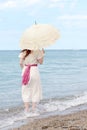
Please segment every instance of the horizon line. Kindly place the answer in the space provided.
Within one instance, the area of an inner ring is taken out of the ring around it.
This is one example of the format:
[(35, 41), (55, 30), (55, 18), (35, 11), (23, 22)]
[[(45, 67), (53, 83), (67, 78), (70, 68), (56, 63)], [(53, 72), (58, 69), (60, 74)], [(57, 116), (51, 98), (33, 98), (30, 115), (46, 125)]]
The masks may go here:
[[(47, 50), (87, 50), (87, 49), (44, 49)], [(0, 51), (22, 51), (19, 49), (0, 49)]]

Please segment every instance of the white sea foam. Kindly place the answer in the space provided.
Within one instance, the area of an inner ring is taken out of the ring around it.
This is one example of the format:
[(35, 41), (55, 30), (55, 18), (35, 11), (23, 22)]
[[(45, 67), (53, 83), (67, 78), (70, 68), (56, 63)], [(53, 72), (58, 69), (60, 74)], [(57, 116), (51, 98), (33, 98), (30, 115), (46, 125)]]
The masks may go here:
[(0, 129), (8, 126), (13, 124), (15, 122), (10, 118), (6, 119), (5, 119), (1, 121), (0, 122)]
[(69, 108), (83, 104), (87, 103), (87, 93), (86, 91), (83, 95), (74, 97), (74, 98), (68, 100), (62, 101), (57, 100), (59, 101), (52, 101), (45, 104), (44, 103), (44, 108), (45, 108), (47, 112), (58, 110), (58, 111), (62, 111)]
[(14, 115), (9, 118), (6, 117), (6, 119), (1, 119), (0, 122), (0, 129), (3, 129), (9, 126), (15, 125), (13, 124), (18, 121), (25, 120), (27, 118), (22, 112), (19, 114)]

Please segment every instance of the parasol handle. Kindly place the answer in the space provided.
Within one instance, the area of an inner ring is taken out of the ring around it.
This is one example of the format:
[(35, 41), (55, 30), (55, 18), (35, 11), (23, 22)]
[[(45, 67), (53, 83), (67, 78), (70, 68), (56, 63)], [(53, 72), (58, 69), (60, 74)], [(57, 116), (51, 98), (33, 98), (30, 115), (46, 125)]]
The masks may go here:
[(45, 51), (42, 47), (42, 52), (45, 53)]

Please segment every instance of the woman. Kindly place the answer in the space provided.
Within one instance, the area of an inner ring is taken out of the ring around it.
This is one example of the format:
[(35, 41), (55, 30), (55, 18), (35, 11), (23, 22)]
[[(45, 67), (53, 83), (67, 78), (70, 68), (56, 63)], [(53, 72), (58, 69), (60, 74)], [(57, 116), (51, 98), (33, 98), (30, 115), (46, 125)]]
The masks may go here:
[(33, 51), (35, 50), (30, 50), (24, 49), (26, 50), (22, 50), (19, 56), (20, 60), (20, 65), (22, 69), (22, 98), (24, 103), (25, 109), (25, 113), (28, 113), (30, 110), (30, 103), (32, 103), (32, 111), (35, 111), (36, 106), (38, 102), (42, 99), (42, 91), (40, 77), (38, 69), (38, 64), (42, 64), (43, 62), (44, 54), (44, 50), (42, 49), (43, 50), (39, 50)]

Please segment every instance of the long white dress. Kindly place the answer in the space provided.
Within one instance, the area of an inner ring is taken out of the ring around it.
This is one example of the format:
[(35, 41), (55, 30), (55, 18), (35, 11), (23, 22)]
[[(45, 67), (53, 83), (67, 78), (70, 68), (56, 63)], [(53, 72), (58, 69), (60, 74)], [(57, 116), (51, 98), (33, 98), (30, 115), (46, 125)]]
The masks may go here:
[[(22, 85), (22, 98), (24, 102), (39, 102), (42, 98), (42, 90), (40, 76), (38, 68), (38, 66), (32, 66), (30, 69), (30, 79), (27, 85)], [(31, 64), (38, 64), (37, 59), (39, 59), (43, 57), (45, 55), (41, 52), (43, 51), (37, 50), (39, 51), (35, 51), (27, 56), (25, 59), (23, 65), (24, 63), (24, 66), (22, 70), (22, 76), (26, 68), (25, 64), (28, 64), (26, 65)], [(20, 53), (19, 58), (23, 58), (25, 54), (24, 52), (22, 53)]]

